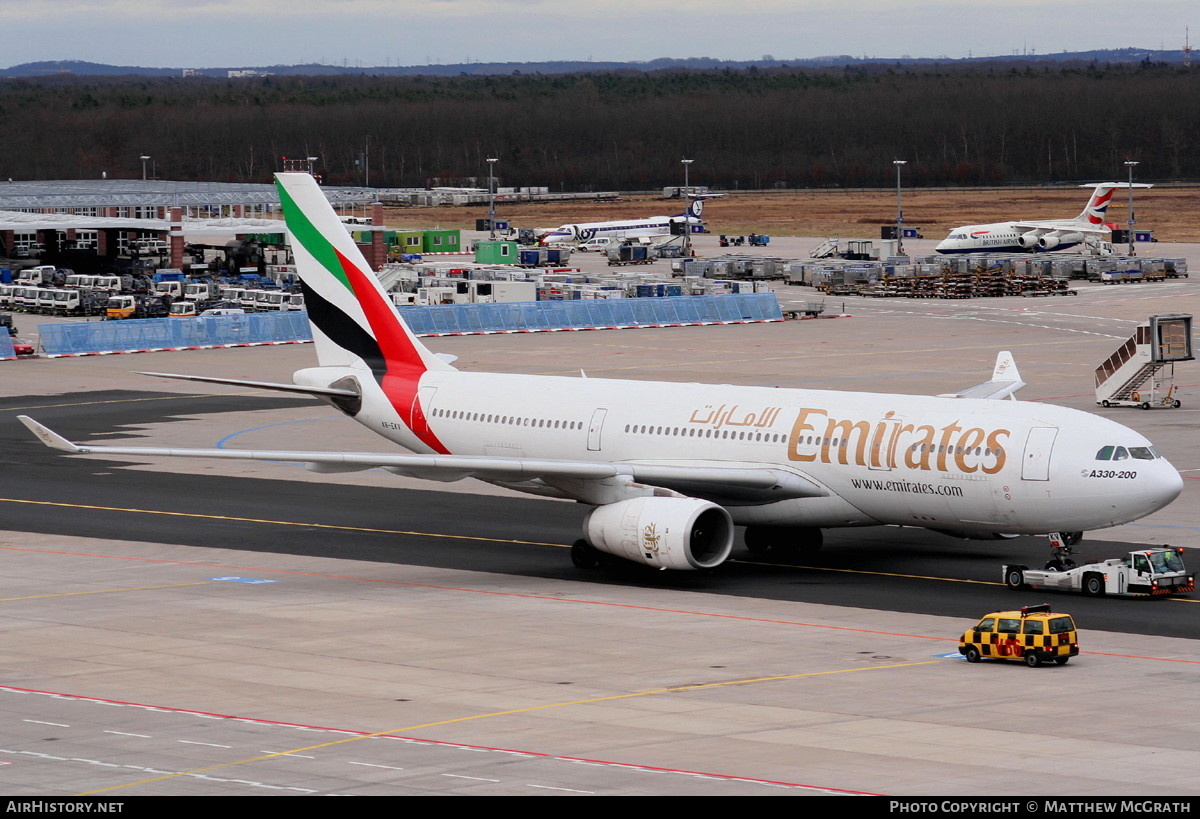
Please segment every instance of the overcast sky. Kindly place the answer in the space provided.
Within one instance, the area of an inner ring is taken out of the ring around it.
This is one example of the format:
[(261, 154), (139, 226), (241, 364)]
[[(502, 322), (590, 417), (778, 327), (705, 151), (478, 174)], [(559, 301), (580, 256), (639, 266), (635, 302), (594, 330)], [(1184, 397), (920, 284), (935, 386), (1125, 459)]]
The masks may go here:
[(525, 0), (0, 0), (0, 22), (4, 45), (0, 66), (43, 60), (72, 59), (111, 64), (159, 67), (257, 66), (314, 62), (366, 66), (424, 65), (438, 63), (561, 60), (646, 60), (662, 57), (709, 57), (723, 59), (802, 58), (841, 54), (875, 57), (940, 57), (991, 56), (1125, 47), (1183, 49), (1186, 28), (1195, 23), (1200, 37), (1200, 4), (1193, 0), (825, 0)]

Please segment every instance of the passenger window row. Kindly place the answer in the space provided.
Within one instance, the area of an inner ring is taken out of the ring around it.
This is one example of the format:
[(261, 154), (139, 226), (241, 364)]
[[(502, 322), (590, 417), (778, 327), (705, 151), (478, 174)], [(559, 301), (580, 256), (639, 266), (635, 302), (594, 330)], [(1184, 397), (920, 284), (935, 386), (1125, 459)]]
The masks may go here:
[(627, 425), (623, 428), (626, 433), (662, 436), (750, 441), (776, 443), (784, 442), (784, 435), (776, 433), (750, 432), (745, 431), (701, 429), (693, 427), (688, 428), (668, 427), (648, 425)]
[(434, 417), (440, 417), (452, 420), (459, 420), (515, 426), (572, 430), (583, 429), (583, 422), (557, 419), (531, 418), (457, 410), (435, 409), (432, 413)]

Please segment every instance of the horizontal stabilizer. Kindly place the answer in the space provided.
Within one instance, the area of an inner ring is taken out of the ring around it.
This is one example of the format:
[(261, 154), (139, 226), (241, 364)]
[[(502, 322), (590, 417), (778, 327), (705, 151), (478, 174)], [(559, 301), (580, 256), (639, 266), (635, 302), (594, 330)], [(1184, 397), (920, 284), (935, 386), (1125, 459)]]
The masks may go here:
[(1081, 188), (1107, 188), (1118, 189), (1139, 188), (1151, 188), (1155, 185), (1147, 183), (1139, 183), (1117, 182), (1088, 183), (1080, 185)]
[(943, 394), (939, 397), (979, 399), (998, 399), (1009, 398), (1015, 401), (1015, 393), (1027, 384), (1020, 377), (1015, 360), (1010, 351), (1002, 351), (997, 356), (991, 380), (952, 394)]
[(230, 386), (270, 390), (302, 394), (318, 397), (335, 397), (358, 398), (359, 394), (356, 391), (331, 387), (316, 387), (276, 383), (192, 375), (158, 373), (150, 372), (137, 372), (136, 374), (172, 379), (221, 384)]

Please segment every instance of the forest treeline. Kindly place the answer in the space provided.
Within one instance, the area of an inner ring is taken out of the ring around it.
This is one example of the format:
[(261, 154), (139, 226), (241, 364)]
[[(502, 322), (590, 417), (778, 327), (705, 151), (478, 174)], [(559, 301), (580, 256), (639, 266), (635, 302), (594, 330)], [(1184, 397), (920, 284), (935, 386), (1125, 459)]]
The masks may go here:
[(905, 186), (985, 185), (1124, 179), (1126, 159), (1137, 160), (1139, 180), (1200, 179), (1200, 71), (1145, 62), (1126, 66), (1029, 66), (1025, 67), (773, 69), (440, 77), (264, 77), (235, 79), (55, 77), (0, 81), (0, 179), (141, 178), (143, 154), (161, 179), (268, 182), (283, 157), (317, 156), (317, 168), (329, 184), (363, 184), (367, 166), (372, 187), (420, 187), (432, 179), (487, 178), (487, 157), (495, 156), (498, 184), (547, 186), (556, 191), (649, 189), (683, 183), (682, 157), (692, 158), (690, 181), (718, 188), (894, 186), (894, 159), (905, 159)]

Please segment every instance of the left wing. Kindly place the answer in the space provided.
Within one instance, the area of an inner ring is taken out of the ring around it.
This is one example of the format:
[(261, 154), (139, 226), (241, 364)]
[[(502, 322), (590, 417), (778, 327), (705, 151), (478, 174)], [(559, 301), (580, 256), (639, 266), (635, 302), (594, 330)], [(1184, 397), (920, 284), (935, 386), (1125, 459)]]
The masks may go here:
[(1102, 224), (1093, 224), (1083, 221), (1066, 220), (1056, 220), (1035, 221), (1021, 221), (1012, 223), (1012, 227), (1018, 230), (1034, 230), (1051, 232), (1058, 231), (1069, 233), (1078, 233), (1099, 235), (1110, 233), (1110, 229)]
[(441, 481), (453, 481), (468, 477), (504, 482), (544, 481), (548, 483), (578, 482), (633, 482), (692, 494), (732, 498), (744, 503), (762, 503), (794, 498), (821, 497), (830, 494), (825, 488), (797, 474), (768, 466), (730, 466), (644, 464), (624, 462), (586, 461), (469, 456), (261, 450), (194, 449), (81, 445), (70, 441), (25, 415), (17, 418), (48, 447), (73, 454), (102, 454), (159, 457), (163, 456), (300, 462), (313, 471), (327, 473), (356, 471), (381, 468), (398, 475)]
[(312, 387), (299, 385), (193, 375), (146, 372), (135, 372), (135, 374), (171, 379), (193, 381), (239, 387), (280, 391), (326, 398), (357, 399), (361, 397), (358, 391), (333, 387)]

